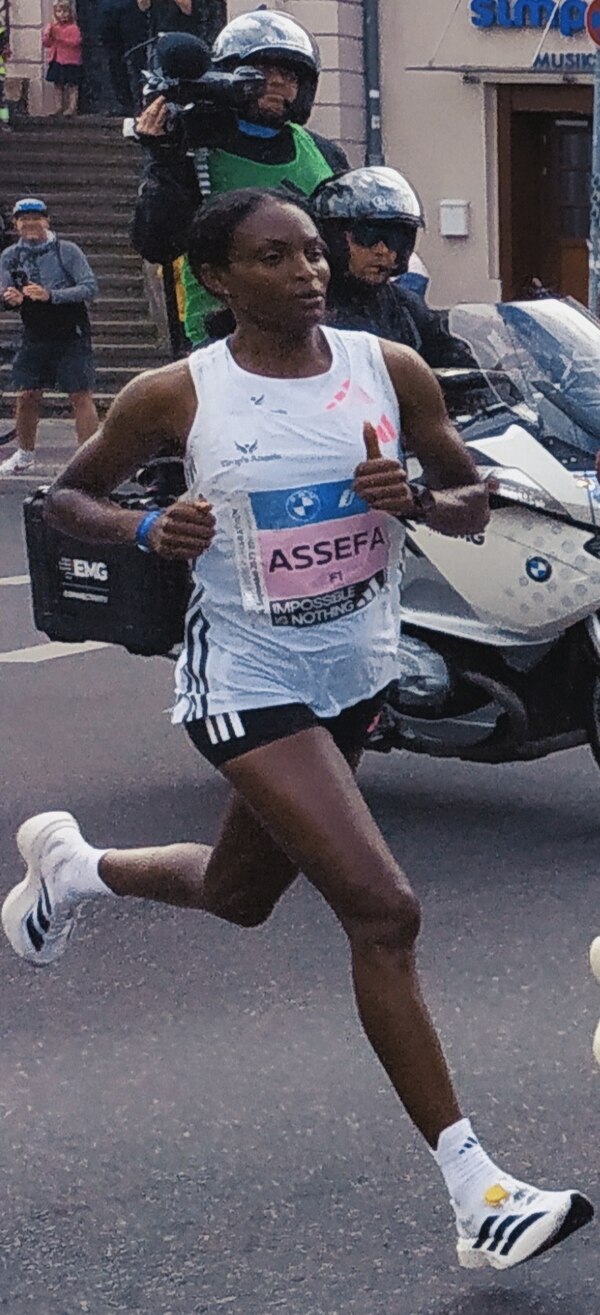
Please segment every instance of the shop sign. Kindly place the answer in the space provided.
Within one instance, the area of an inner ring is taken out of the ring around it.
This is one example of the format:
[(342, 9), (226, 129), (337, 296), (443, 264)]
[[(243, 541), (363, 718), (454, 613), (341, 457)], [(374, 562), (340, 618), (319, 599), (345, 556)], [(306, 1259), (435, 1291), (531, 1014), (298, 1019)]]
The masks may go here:
[(470, 17), (472, 25), (478, 29), (507, 29), (512, 30), (545, 29), (550, 22), (551, 29), (556, 30), (564, 37), (573, 37), (586, 31), (586, 19), (588, 4), (583, 0), (564, 0), (558, 7), (550, 0), (470, 0)]
[(595, 63), (595, 57), (594, 53), (568, 51), (552, 52), (545, 51), (538, 53), (532, 66), (534, 72), (574, 73), (590, 73), (594, 71)]

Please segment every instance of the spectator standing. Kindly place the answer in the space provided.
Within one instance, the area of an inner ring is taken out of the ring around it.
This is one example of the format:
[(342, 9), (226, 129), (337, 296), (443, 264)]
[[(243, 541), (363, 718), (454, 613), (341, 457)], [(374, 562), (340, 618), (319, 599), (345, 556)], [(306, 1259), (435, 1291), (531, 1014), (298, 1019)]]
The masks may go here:
[(142, 74), (147, 65), (148, 22), (146, 15), (141, 13), (136, 0), (99, 0), (100, 16), (100, 36), (106, 52), (113, 90), (124, 116), (123, 135), (134, 138), (134, 118), (142, 109)]
[(44, 391), (56, 388), (68, 394), (74, 415), (78, 443), (84, 443), (98, 427), (98, 416), (92, 396), (94, 369), (90, 324), (87, 306), (97, 295), (96, 279), (84, 254), (75, 243), (57, 238), (50, 228), (46, 205), (38, 198), (25, 198), (17, 202), (13, 211), (18, 240), (4, 251), (0, 259), (0, 306), (20, 309), (23, 327), (22, 338), (13, 362), (13, 386), (17, 392), (16, 425), (17, 450), (0, 465), (0, 475), (22, 474), (32, 469), (41, 401)]
[(151, 38), (163, 33), (180, 32), (188, 33), (206, 39), (207, 18), (205, 0), (136, 0), (141, 13), (148, 15)]
[(0, 21), (0, 132), (10, 132), (9, 113), (8, 106), (6, 103), (4, 91), (6, 77), (7, 73), (6, 62), (10, 55), (9, 40), (7, 31), (4, 25)]
[(76, 19), (70, 0), (57, 0), (53, 7), (53, 21), (44, 28), (42, 44), (49, 53), (49, 63), (45, 79), (54, 86), (56, 102), (56, 114), (71, 117), (77, 113), (79, 93), (82, 74), (82, 34)]
[[(15, 236), (11, 217), (0, 200), (0, 254), (8, 246), (14, 242)], [(13, 425), (0, 433), (0, 447), (4, 447), (14, 440), (15, 432)], [(12, 354), (10, 346), (2, 344), (0, 348), (0, 364), (4, 364)]]

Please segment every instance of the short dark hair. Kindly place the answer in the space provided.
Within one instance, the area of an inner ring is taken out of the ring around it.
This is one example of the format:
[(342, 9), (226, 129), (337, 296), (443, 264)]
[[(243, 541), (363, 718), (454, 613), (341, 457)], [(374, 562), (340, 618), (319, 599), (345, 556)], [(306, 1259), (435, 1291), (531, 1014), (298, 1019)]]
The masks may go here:
[(188, 260), (195, 277), (202, 283), (200, 271), (203, 263), (218, 269), (227, 268), (236, 231), (241, 224), (261, 207), (268, 199), (273, 199), (284, 205), (291, 205), (307, 213), (309, 207), (303, 203), (303, 199), (287, 193), (285, 189), (244, 188), (230, 191), (210, 198), (196, 214), (191, 227), (188, 245)]

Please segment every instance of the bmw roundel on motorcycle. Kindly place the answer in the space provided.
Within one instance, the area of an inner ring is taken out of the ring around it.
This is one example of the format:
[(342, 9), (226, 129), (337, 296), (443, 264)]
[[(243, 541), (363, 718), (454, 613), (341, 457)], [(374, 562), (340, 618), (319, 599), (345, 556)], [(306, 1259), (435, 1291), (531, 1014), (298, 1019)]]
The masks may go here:
[[(575, 301), (549, 299), (535, 302), (460, 305), (448, 313), (449, 333), (469, 344), (473, 365), (437, 370), (451, 418), (493, 490), (491, 521), (483, 534), (453, 539), (409, 522), (403, 596), (403, 633), (398, 656), (398, 676), (369, 747), (386, 753), (394, 748), (434, 756), (492, 763), (530, 760), (588, 742), (600, 766), (600, 484), (595, 467), (600, 448), (600, 324)], [(43, 521), (44, 488), (25, 501), (25, 518), (36, 626), (54, 640), (103, 639), (144, 655), (169, 654), (182, 631), (187, 592), (186, 566), (143, 555), (128, 545), (95, 550), (54, 530)], [(125, 506), (162, 507), (184, 492), (181, 462), (158, 460), (113, 496)], [(135, 569), (136, 610), (132, 617), (130, 582)], [(419, 478), (418, 466), (409, 458), (409, 479)]]

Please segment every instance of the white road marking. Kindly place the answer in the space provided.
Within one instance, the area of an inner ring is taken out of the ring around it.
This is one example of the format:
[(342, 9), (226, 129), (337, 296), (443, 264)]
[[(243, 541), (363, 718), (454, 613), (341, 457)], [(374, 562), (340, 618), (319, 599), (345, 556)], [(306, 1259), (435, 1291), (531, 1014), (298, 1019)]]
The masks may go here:
[(27, 575), (23, 575), (21, 576), (17, 576), (0, 578), (0, 587), (5, 586), (18, 586), (28, 584), (31, 578)]
[(83, 654), (111, 646), (107, 643), (96, 641), (88, 641), (80, 643), (69, 643), (51, 642), (17, 650), (0, 652), (0, 664), (15, 664), (38, 663), (64, 657)]

